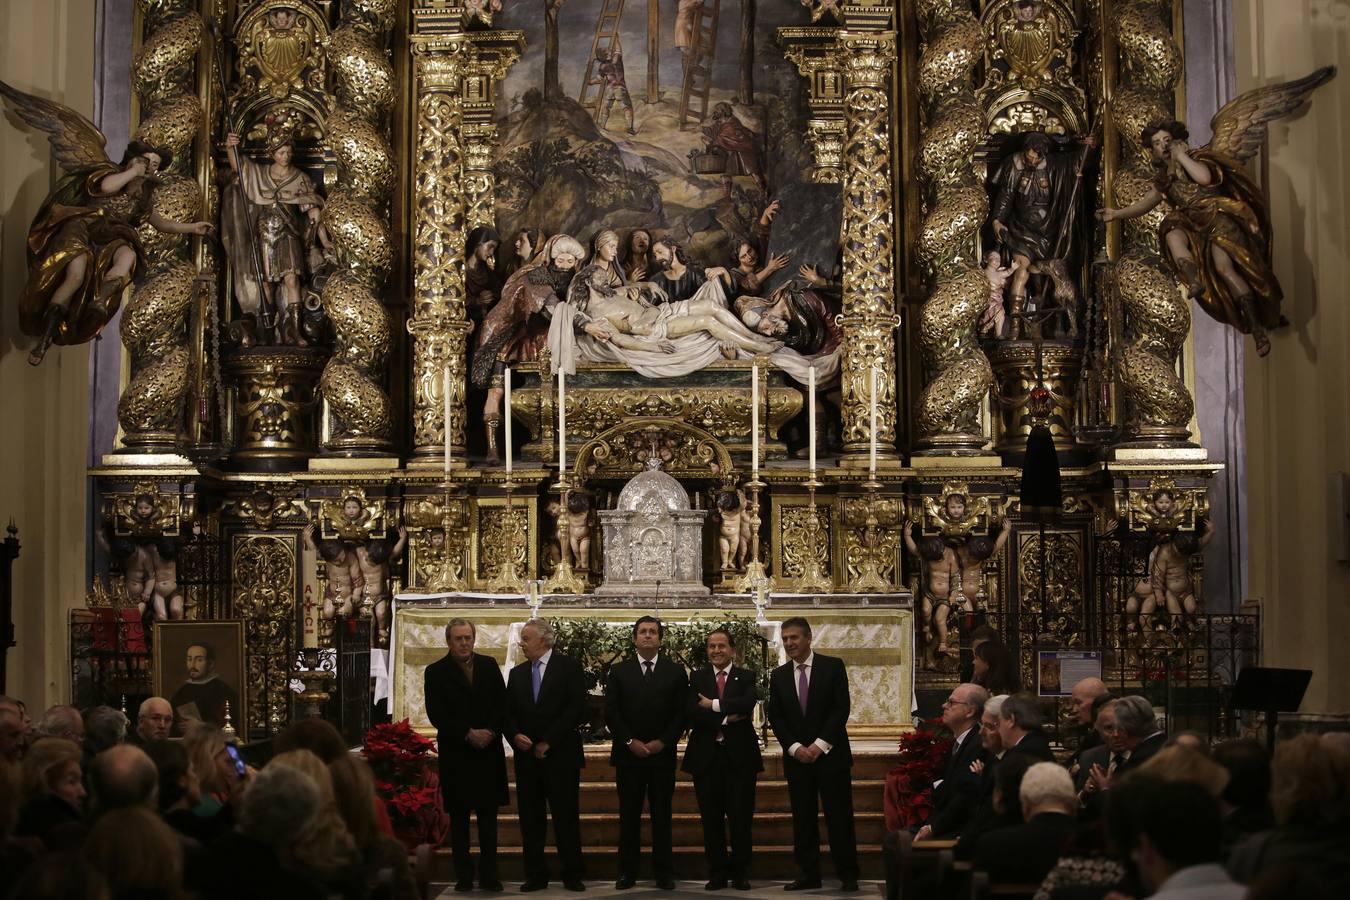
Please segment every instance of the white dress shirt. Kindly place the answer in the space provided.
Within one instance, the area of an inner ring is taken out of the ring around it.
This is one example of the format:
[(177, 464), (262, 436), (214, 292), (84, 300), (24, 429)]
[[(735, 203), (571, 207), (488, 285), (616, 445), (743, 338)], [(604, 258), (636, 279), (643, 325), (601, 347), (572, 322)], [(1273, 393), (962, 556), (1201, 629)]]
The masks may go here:
[[(808, 693), (813, 672), (814, 651), (801, 663), (789, 660), (792, 667), (792, 678), (795, 692), (799, 703), (803, 700), (800, 693), (800, 667), (805, 666)], [(822, 753), (829, 753), (833, 746), (819, 737), (812, 743), (821, 749)], [(788, 756), (794, 756), (796, 750), (802, 746), (798, 741), (788, 747)]]

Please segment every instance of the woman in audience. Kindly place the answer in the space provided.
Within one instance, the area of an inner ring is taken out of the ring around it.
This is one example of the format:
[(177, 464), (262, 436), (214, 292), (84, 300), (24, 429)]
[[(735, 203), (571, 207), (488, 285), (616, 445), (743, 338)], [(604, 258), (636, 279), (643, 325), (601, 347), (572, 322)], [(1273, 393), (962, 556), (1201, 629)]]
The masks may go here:
[(1269, 754), (1262, 743), (1252, 738), (1241, 738), (1220, 743), (1213, 749), (1213, 758), (1229, 772), (1229, 781), (1221, 797), (1221, 805), (1224, 817), (1224, 847), (1230, 852), (1235, 845), (1248, 837), (1274, 827), (1274, 816), (1270, 805), (1271, 767)]
[(239, 773), (234, 757), (230, 755), (223, 730), (209, 723), (198, 723), (189, 728), (183, 743), (192, 769), (198, 780), (200, 800), (192, 809), (193, 814), (203, 819), (212, 820), (211, 827), (224, 831), (233, 825), (234, 818), (233, 804), (237, 803), (244, 784), (244, 776)]
[(16, 838), (14, 832), (18, 819), (22, 798), (20, 766), (0, 757), (0, 898), (9, 897), (11, 888), (42, 850), (41, 844), (35, 840)]
[(350, 900), (358, 900), (366, 896), (362, 858), (337, 806), (331, 774), (319, 757), (307, 750), (293, 750), (275, 756), (268, 765), (289, 767), (307, 775), (319, 790), (318, 814), (297, 838), (290, 852), (291, 862), (308, 872), (334, 892)]
[(1229, 869), (1235, 880), (1252, 885), (1258, 877), (1276, 879), (1296, 873), (1304, 882), (1315, 886), (1314, 892), (1302, 896), (1344, 896), (1345, 885), (1350, 884), (1350, 742), (1339, 736), (1304, 734), (1277, 745), (1272, 770), (1271, 800), (1276, 824), (1275, 829), (1252, 837), (1235, 848), (1229, 860)]
[(101, 816), (88, 835), (82, 854), (84, 861), (103, 876), (111, 890), (112, 900), (174, 900), (182, 896), (183, 874), (182, 843), (172, 829), (149, 810), (142, 807), (130, 807), (109, 811)]
[(978, 645), (974, 652), (974, 666), (973, 683), (984, 687), (990, 695), (1005, 694), (1014, 694), (1020, 691), (1020, 682), (1015, 658), (1005, 645), (996, 640), (989, 640)]
[(80, 767), (82, 749), (76, 742), (60, 738), (42, 738), (32, 744), (23, 760), (24, 801), (17, 829), (17, 835), (40, 838), (48, 850), (69, 849), (81, 840), (85, 831), (81, 823), (86, 792)]
[(407, 850), (402, 843), (380, 829), (375, 813), (377, 802), (373, 777), (366, 763), (350, 754), (345, 754), (329, 764), (337, 808), (362, 856), (367, 885), (375, 895), (393, 900), (418, 900), (418, 890), (409, 863)]
[(182, 743), (165, 740), (148, 742), (143, 748), (156, 766), (159, 775), (158, 790), (158, 809), (165, 823), (180, 834), (206, 845), (223, 831), (220, 817), (202, 818), (191, 811), (201, 803), (201, 785)]
[(1167, 782), (1185, 782), (1199, 785), (1216, 799), (1221, 796), (1229, 780), (1228, 772), (1220, 765), (1202, 753), (1179, 744), (1164, 748), (1142, 764), (1138, 769)]
[(349, 749), (336, 728), (324, 719), (303, 719), (292, 724), (279, 733), (273, 743), (273, 750), (276, 755), (295, 750), (308, 750), (315, 754), (325, 764), (331, 764), (336, 760), (349, 754)]

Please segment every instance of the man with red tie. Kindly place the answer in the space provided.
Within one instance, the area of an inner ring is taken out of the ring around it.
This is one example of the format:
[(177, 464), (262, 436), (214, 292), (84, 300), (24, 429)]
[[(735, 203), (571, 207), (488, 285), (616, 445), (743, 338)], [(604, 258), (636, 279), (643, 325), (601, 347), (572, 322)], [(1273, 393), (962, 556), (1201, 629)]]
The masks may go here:
[(817, 822), (818, 801), (823, 806), (833, 861), (843, 892), (857, 892), (859, 871), (852, 806), (851, 753), (846, 727), (850, 712), (850, 698), (846, 667), (841, 659), (813, 653), (811, 625), (804, 617), (790, 617), (781, 624), (780, 638), (789, 661), (772, 672), (767, 718), (784, 751), (784, 766), (793, 818), (794, 856), (800, 871), (799, 877), (785, 886), (788, 892), (821, 888), (819, 833)]
[[(734, 640), (729, 632), (718, 627), (706, 637), (706, 653), (711, 666), (697, 670), (692, 674), (687, 715), (691, 728), (681, 769), (692, 775), (701, 816), (709, 875), (706, 890), (721, 890), (730, 885), (740, 891), (752, 888), (747, 876), (752, 850), (752, 825), (757, 775), (763, 768), (759, 744), (751, 718), (758, 697), (753, 674), (733, 664)], [(731, 856), (727, 852), (728, 829), (730, 833)]]

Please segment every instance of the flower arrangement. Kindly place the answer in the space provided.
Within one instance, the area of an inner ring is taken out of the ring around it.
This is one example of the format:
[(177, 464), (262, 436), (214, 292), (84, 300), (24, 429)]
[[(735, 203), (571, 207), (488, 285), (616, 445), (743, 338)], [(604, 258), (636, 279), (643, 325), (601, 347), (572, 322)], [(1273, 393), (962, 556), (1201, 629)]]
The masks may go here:
[(399, 722), (375, 725), (365, 733), (362, 754), (372, 769), (377, 794), (385, 805), (396, 835), (411, 849), (425, 843), (439, 846), (448, 829), (448, 818), (444, 810), (435, 753), (435, 742), (415, 732), (407, 718)]
[[(902, 737), (898, 746), (899, 756), (898, 764), (887, 776), (884, 791), (884, 814), (887, 831), (894, 831), (921, 826), (932, 814), (932, 787), (953, 744), (952, 739), (931, 730), (917, 730)], [(920, 724), (932, 726), (936, 722), (926, 722)]]

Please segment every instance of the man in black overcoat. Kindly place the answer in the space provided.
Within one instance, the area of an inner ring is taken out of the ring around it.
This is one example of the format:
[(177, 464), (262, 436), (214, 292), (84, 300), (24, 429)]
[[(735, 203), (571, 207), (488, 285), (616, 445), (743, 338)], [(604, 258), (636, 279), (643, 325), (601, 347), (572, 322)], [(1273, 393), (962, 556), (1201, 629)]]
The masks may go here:
[(824, 811), (833, 862), (844, 892), (857, 892), (859, 871), (853, 815), (851, 773), (852, 758), (846, 727), (850, 712), (850, 697), (845, 663), (840, 659), (813, 653), (811, 649), (812, 633), (808, 621), (800, 617), (788, 617), (780, 627), (781, 640), (789, 661), (772, 672), (768, 710), (770, 724), (784, 751), (784, 768), (793, 816), (794, 855), (800, 871), (799, 877), (784, 887), (790, 891), (820, 888), (818, 800)]
[[(763, 769), (760, 747), (751, 718), (758, 699), (754, 674), (733, 664), (734, 640), (728, 631), (718, 628), (707, 634), (706, 651), (710, 666), (692, 673), (687, 714), (691, 729), (682, 766), (693, 778), (703, 826), (705, 854), (709, 867), (708, 890), (725, 889), (729, 882), (738, 890), (751, 889), (747, 876), (752, 850), (752, 832), (757, 776)], [(731, 853), (726, 853), (729, 828)]]
[(582, 666), (578, 660), (553, 651), (554, 634), (551, 624), (545, 619), (532, 619), (523, 626), (519, 640), (525, 661), (512, 668), (508, 678), (504, 730), (514, 749), (517, 797), (523, 845), (525, 881), (520, 890), (530, 892), (548, 888), (549, 872), (544, 853), (548, 817), (551, 813), (564, 886), (570, 891), (584, 891), (579, 811), (580, 776), (585, 761), (579, 728), (584, 712), (585, 690)]
[(457, 879), (456, 890), (468, 891), (473, 889), (474, 866), (470, 854), (470, 813), (476, 814), (479, 838), (479, 884), (484, 890), (502, 890), (497, 867), (497, 808), (509, 802), (504, 750), (502, 742), (505, 687), (498, 664), (492, 657), (475, 653), (476, 627), (466, 619), (454, 618), (446, 628), (447, 656), (425, 668), (424, 693), (427, 715), (437, 732), (441, 789), (450, 822), (451, 849)]
[(683, 665), (659, 654), (664, 626), (652, 616), (642, 616), (633, 628), (634, 654), (609, 670), (605, 700), (606, 724), (612, 734), (611, 764), (615, 767), (620, 810), (619, 863), (616, 889), (632, 888), (637, 880), (641, 841), (641, 816), (645, 799), (651, 820), (653, 868), (658, 889), (674, 890), (672, 813), (676, 762), (676, 744), (683, 731), (689, 681)]

